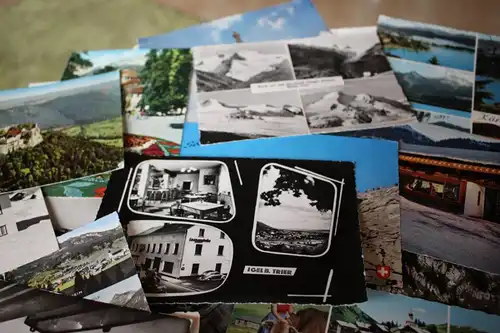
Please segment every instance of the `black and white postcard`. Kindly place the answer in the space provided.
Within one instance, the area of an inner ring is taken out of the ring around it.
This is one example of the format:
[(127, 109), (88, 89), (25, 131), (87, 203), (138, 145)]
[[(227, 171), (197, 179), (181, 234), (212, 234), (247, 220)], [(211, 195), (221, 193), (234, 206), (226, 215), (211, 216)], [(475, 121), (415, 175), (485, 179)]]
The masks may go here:
[(322, 33), (317, 37), (276, 42), (270, 42), (204, 46), (193, 48), (196, 76), (196, 87), (190, 88), (197, 102), (196, 108), (199, 119), (200, 144), (207, 144), (267, 137), (279, 137), (306, 134), (313, 132), (330, 132), (386, 126), (416, 122), (415, 116), (386, 58), (374, 27), (337, 29)]
[(156, 309), (163, 309), (168, 303), (231, 302), (283, 302), (337, 304), (347, 304), (364, 300), (365, 290), (360, 242), (354, 167), (350, 162), (257, 159), (199, 158), (183, 157), (153, 160), (138, 156), (134, 161), (130, 161), (131, 168), (114, 173), (110, 181), (98, 217), (117, 210), (130, 238), (129, 243), (149, 303)]
[(38, 187), (0, 194), (0, 252), (4, 256), (0, 266), (0, 273), (4, 273), (45, 256), (59, 249), (59, 247), (44, 199), (41, 189)]
[(93, 222), (57, 237), (60, 249), (5, 273), (5, 280), (27, 286), (65, 295), (81, 297), (96, 301), (144, 310), (149, 310), (123, 231), (118, 215), (114, 213), (101, 218)]

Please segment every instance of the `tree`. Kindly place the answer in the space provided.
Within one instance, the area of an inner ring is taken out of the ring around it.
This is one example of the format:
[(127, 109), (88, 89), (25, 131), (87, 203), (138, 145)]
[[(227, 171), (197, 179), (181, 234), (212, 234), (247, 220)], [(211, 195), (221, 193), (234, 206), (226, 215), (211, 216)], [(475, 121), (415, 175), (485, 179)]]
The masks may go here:
[(192, 56), (190, 50), (186, 49), (170, 49), (166, 50), (151, 50), (147, 55), (147, 59), (145, 65), (139, 74), (141, 81), (144, 85), (144, 90), (138, 105), (143, 110), (148, 108), (147, 114), (156, 114), (156, 112), (161, 112), (168, 113), (178, 108), (186, 108), (188, 101), (188, 97), (192, 67)]
[(428, 63), (435, 65), (440, 65), (438, 58), (435, 56), (431, 57), (428, 61)]
[(480, 110), (481, 106), (484, 104), (486, 104), (485, 100), (489, 99), (490, 100), (494, 100), (495, 96), (493, 92), (486, 90), (487, 88), (486, 86), (494, 82), (494, 80), (490, 79), (483, 79), (481, 80), (476, 80), (475, 83), (474, 107), (475, 110)]
[(118, 68), (110, 65), (107, 65), (102, 68), (100, 68), (94, 71), (94, 74), (102, 74), (110, 72), (113, 72), (118, 70)]
[(436, 325), (434, 324), (430, 324), (432, 325), (428, 325), (426, 328), (429, 333), (438, 333), (438, 330)]
[(67, 80), (79, 77), (79, 76), (74, 73), (79, 69), (85, 68), (89, 68), (93, 66), (93, 63), (89, 60), (82, 57), (82, 54), (87, 54), (86, 50), (85, 52), (73, 52), (70, 57), (68, 61), (67, 65), (65, 69), (61, 80)]
[[(313, 181), (308, 180), (308, 177), (300, 173), (284, 169), (278, 167), (279, 175), (275, 182), (273, 190), (262, 192), (260, 196), (266, 206), (281, 206), (280, 195), (284, 192), (292, 191), (294, 197), (300, 198), (304, 194), (310, 202), (309, 204), (321, 212), (325, 212), (333, 209), (334, 191), (331, 184), (325, 181), (316, 179)], [(263, 174), (267, 174), (271, 167), (272, 166), (265, 168)]]

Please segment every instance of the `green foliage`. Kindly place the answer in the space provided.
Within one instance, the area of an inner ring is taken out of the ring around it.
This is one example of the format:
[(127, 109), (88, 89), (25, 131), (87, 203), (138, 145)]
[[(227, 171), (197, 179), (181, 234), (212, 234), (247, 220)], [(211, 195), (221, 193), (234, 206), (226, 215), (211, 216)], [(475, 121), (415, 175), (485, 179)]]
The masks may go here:
[(83, 58), (81, 54), (87, 54), (87, 52), (73, 52), (70, 57), (67, 64), (62, 77), (61, 80), (66, 80), (75, 78), (80, 77), (75, 74), (75, 72), (80, 68), (89, 68), (93, 66), (93, 63), (89, 60)]
[(17, 150), (5, 155), (0, 156), (0, 191), (8, 191), (62, 181), (108, 171), (117, 167), (118, 163), (123, 160), (123, 147), (112, 147), (77, 136), (72, 137), (57, 131), (43, 133), (44, 141), (35, 147)]
[[(293, 193), (293, 196), (299, 198), (304, 194), (310, 202), (309, 204), (321, 212), (325, 212), (333, 209), (334, 189), (330, 183), (315, 178), (314, 181), (308, 181), (305, 175), (292, 171), (277, 167), (276, 167), (279, 171), (279, 175), (275, 182), (274, 189), (261, 193), (260, 196), (266, 206), (277, 206), (281, 205), (279, 198), (282, 193), (290, 191)], [(271, 167), (267, 167), (263, 172), (263, 176), (267, 174)]]
[(104, 66), (104, 67), (97, 70), (93, 73), (94, 75), (107, 73), (109, 72), (113, 72), (118, 70), (118, 68), (110, 65), (109, 65)]
[(189, 84), (192, 68), (192, 55), (189, 49), (170, 49), (166, 50), (151, 50), (147, 55), (147, 59), (145, 65), (139, 74), (141, 81), (144, 85), (144, 89), (142, 97), (138, 105), (142, 110), (148, 106), (147, 114), (154, 114), (157, 112), (170, 113), (178, 108), (186, 108), (188, 101)]
[(420, 51), (430, 51), (430, 44), (426, 42), (420, 41), (407, 36), (401, 36), (384, 33), (380, 33), (380, 36), (384, 42), (384, 47), (393, 48), (405, 48), (410, 49), (417, 52)]
[(428, 62), (430, 64), (436, 65), (440, 65), (438, 58), (435, 56), (434, 56), (430, 58)]
[(102, 121), (86, 125), (72, 126), (61, 131), (65, 134), (72, 136), (78, 136), (111, 146), (118, 147), (123, 147), (123, 120), (121, 116), (116, 118)]

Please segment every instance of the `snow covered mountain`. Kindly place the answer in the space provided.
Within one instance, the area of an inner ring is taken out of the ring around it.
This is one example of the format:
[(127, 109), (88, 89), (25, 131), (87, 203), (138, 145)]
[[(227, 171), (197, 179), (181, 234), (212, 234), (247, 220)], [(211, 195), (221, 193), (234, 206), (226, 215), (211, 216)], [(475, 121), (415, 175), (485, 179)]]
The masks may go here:
[(320, 132), (323, 129), (350, 126), (362, 124), (372, 124), (383, 123), (391, 121), (402, 121), (415, 119), (415, 114), (409, 105), (381, 97), (375, 97), (368, 94), (363, 94), (349, 95), (345, 93), (336, 91), (327, 94), (305, 106), (305, 110), (310, 128)]
[(253, 118), (253, 116), (258, 116), (263, 117), (267, 116), (284, 117), (292, 117), (295, 115), (302, 115), (304, 111), (300, 107), (289, 105), (278, 106), (269, 104), (238, 105), (230, 105), (213, 98), (204, 101), (200, 103), (202, 112), (217, 113), (225, 112), (229, 117), (240, 118)]

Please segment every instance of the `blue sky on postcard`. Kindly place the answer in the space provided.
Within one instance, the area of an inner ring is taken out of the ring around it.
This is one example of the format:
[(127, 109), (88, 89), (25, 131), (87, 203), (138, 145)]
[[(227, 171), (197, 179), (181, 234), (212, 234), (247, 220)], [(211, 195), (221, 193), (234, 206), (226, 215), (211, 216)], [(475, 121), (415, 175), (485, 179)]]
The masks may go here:
[(295, 38), (315, 37), (322, 31), (326, 31), (327, 27), (316, 9), (309, 0), (295, 0), (283, 4), (251, 12), (235, 15), (161, 35), (139, 38), (138, 43), (141, 48), (184, 48), (202, 45), (227, 44), (234, 43), (233, 32), (238, 32), (244, 42), (256, 42)]

